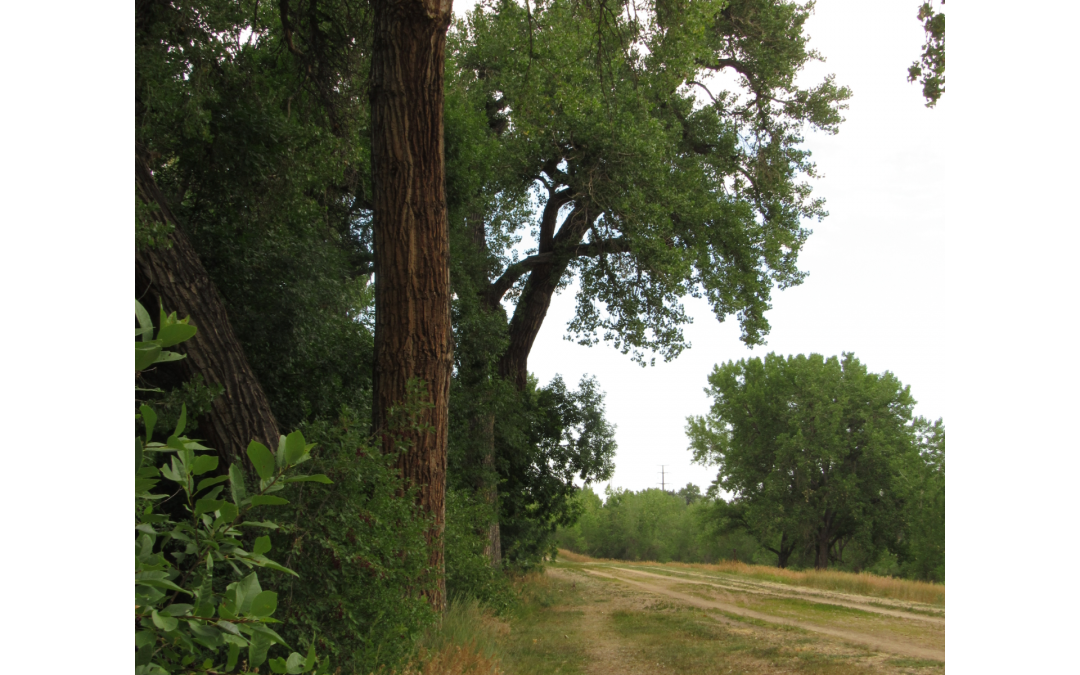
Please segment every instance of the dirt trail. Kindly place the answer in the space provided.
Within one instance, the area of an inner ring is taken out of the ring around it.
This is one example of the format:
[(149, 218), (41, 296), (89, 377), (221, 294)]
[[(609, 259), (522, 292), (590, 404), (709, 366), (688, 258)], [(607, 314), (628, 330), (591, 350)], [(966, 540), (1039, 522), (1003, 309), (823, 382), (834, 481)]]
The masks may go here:
[[(811, 600), (818, 603), (845, 607), (862, 611), (900, 618), (942, 625), (946, 623), (944, 617), (886, 608), (845, 599), (847, 594), (832, 593), (824, 591), (805, 591), (801, 589), (788, 589), (779, 584), (774, 584), (731, 581), (706, 575), (672, 570), (664, 570), (673, 574), (709, 579), (709, 582), (693, 580), (691, 583), (745, 593), (782, 598)], [(657, 574), (633, 568), (612, 566), (608, 568), (659, 579), (679, 580), (665, 574)]]
[[(615, 633), (610, 624), (612, 614), (617, 611), (639, 610), (648, 605), (648, 601), (642, 602), (639, 596), (636, 600), (628, 595), (610, 595), (609, 602), (602, 605), (588, 604), (583, 606), (583, 617), (577, 628), (586, 639), (584, 647), (589, 658), (586, 672), (590, 675), (652, 675), (657, 672), (653, 664), (638, 657), (633, 645)], [(572, 582), (581, 578), (562, 570), (552, 568), (545, 573)]]
[[(790, 626), (865, 646), (875, 650), (912, 657), (940, 661), (946, 660), (944, 650), (847, 630), (818, 625), (763, 613), (716, 600), (707, 600), (677, 591), (660, 584), (634, 580), (588, 568), (582, 567), (581, 571), (600, 577), (605, 577), (684, 604), (702, 609), (714, 609), (738, 616), (778, 625)], [(677, 583), (682, 580), (643, 572), (635, 572)]]

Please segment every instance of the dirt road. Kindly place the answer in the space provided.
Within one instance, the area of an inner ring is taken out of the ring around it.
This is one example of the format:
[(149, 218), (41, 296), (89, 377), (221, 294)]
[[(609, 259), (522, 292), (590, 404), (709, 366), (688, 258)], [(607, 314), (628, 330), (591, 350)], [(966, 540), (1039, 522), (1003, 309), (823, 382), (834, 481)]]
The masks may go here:
[(902, 608), (860, 596), (786, 587), (748, 579), (732, 580), (661, 568), (651, 571), (616, 566), (563, 563), (549, 569), (548, 574), (563, 583), (570, 583), (583, 600), (575, 607), (583, 613), (576, 629), (588, 656), (586, 672), (597, 675), (691, 672), (744, 673), (913, 673), (942, 671), (945, 658), (943, 609), (907, 605)]

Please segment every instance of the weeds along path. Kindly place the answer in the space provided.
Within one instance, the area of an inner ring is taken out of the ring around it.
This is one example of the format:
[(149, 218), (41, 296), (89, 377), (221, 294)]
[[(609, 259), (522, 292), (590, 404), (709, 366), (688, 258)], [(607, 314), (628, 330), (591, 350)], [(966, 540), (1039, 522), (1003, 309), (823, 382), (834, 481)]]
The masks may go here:
[[(867, 647), (875, 651), (940, 662), (945, 660), (944, 637), (944, 625), (940, 624), (940, 631), (927, 631), (914, 626), (908, 627), (911, 616), (905, 614), (903, 622), (889, 616), (890, 625), (883, 625), (884, 618), (866, 612), (867, 619), (860, 621), (857, 616), (835, 619), (804, 600), (783, 600), (787, 605), (759, 601), (757, 609), (748, 609), (746, 598), (739, 598), (729, 591), (722, 600), (715, 597), (701, 597), (700, 591), (711, 585), (630, 569), (608, 567), (605, 572), (593, 567), (578, 567), (587, 574), (608, 579), (688, 606), (706, 610), (717, 610), (742, 619), (799, 629)], [(648, 576), (656, 581), (649, 582), (626, 578), (626, 572)], [(800, 609), (811, 618), (800, 620), (789, 616)], [(853, 630), (844, 626), (851, 623), (858, 625), (865, 624), (868, 630)], [(800, 603), (811, 606), (803, 608), (791, 603)]]
[[(661, 574), (645, 571), (639, 568), (612, 565), (608, 569), (615, 569), (643, 576), (671, 580), (672, 576), (700, 578), (709, 581), (694, 581), (694, 583), (740, 593), (746, 593), (768, 597), (805, 599), (813, 602), (844, 607), (881, 615), (941, 625), (945, 625), (944, 610), (937, 607), (882, 598), (869, 600), (864, 597), (837, 592), (786, 586), (777, 583), (754, 580), (745, 580), (657, 567)], [(879, 605), (905, 608), (896, 609)]]

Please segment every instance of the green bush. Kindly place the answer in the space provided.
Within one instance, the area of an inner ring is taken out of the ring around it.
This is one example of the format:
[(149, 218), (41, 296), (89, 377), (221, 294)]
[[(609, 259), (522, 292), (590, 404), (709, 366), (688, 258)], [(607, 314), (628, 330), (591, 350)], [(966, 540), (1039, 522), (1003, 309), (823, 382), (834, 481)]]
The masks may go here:
[[(252, 528), (270, 532), (277, 527), (272, 521), (254, 521), (246, 517), (255, 508), (288, 503), (274, 494), (290, 483), (330, 483), (325, 475), (292, 476), (295, 467), (309, 460), (311, 447), (299, 431), (282, 438), (276, 453), (253, 441), (246, 451), (259, 476), (258, 488), (248, 492), (241, 468), (232, 464), (224, 474), (218, 473), (219, 457), (204, 453), (211, 450), (184, 435), (187, 410), (183, 405), (176, 423), (165, 443), (152, 441), (158, 417), (150, 406), (142, 405), (137, 417), (145, 432), (135, 440), (135, 642), (136, 675), (162, 675), (180, 670), (188, 672), (231, 672), (240, 664), (242, 672), (257, 672), (274, 643), (289, 648), (287, 643), (272, 627), (279, 594), (261, 587), (256, 567), (295, 576), (295, 572), (265, 556), (273, 548), (268, 534), (251, 538)], [(165, 349), (195, 336), (196, 327), (162, 311), (156, 338), (147, 312), (136, 300), (136, 372), (184, 357)], [(269, 659), (269, 667), (274, 673), (328, 673), (328, 661), (317, 662), (313, 643), (309, 643), (306, 657), (297, 652)], [(184, 516), (175, 520), (154, 507), (180, 496), (180, 506), (171, 508)], [(178, 486), (171, 495), (154, 492), (162, 478)]]
[(451, 598), (471, 598), (501, 614), (515, 604), (516, 596), (508, 578), (500, 569), (494, 568), (484, 550), (489, 540), (487, 529), (482, 525), (491, 521), (491, 507), (480, 500), (473, 491), (466, 489), (448, 490), (446, 506), (446, 529), (444, 537), (447, 595)]
[(394, 668), (411, 656), (415, 642), (437, 618), (422, 594), (436, 580), (429, 567), (429, 551), (424, 535), (428, 522), (416, 506), (411, 492), (405, 491), (394, 465), (395, 457), (373, 450), (363, 425), (346, 409), (336, 422), (318, 421), (303, 426), (304, 433), (318, 445), (312, 465), (332, 478), (334, 485), (313, 491), (309, 485), (295, 485), (285, 492), (291, 503), (281, 509), (282, 527), (272, 535), (275, 547), (284, 552), (285, 563), (299, 572), (299, 578), (282, 574), (274, 580), (283, 589), (282, 615), (288, 622), (281, 632), (289, 640), (317, 632), (319, 650), (346, 673), (370, 673), (382, 667)]

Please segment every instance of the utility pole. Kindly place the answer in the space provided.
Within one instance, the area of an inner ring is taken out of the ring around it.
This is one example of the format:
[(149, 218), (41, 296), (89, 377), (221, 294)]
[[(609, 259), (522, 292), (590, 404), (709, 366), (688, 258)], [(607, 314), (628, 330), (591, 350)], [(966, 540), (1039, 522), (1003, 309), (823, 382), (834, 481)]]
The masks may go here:
[(662, 491), (666, 492), (666, 478), (665, 469), (666, 465), (661, 465), (661, 485)]

